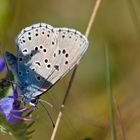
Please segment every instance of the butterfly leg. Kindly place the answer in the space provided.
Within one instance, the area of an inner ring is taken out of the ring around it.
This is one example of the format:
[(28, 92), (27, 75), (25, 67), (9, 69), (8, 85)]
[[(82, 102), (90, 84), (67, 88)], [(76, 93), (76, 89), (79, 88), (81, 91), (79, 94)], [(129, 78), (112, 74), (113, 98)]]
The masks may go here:
[(28, 121), (32, 121), (33, 119), (30, 117), (21, 116), (21, 117), (17, 115), (13, 114), (12, 115), (13, 117), (20, 120)]
[(18, 112), (30, 112), (35, 109), (31, 108), (33, 107), (27, 108), (25, 106), (25, 108), (18, 110), (12, 110), (13, 113)]
[[(11, 112), (13, 117), (20, 120), (28, 121), (32, 121), (33, 119), (31, 115), (31, 113), (32, 113), (34, 108), (29, 108), (29, 109), (25, 107), (25, 108), (18, 110), (12, 110)], [(17, 113), (24, 113), (22, 112), (26, 112), (28, 113), (24, 116), (21, 116), (15, 114)]]

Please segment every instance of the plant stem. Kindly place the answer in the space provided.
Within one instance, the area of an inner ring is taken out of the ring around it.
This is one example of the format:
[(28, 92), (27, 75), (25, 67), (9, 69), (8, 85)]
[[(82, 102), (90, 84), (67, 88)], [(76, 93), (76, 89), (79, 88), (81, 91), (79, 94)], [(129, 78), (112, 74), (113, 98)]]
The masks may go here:
[(64, 106), (67, 98), (70, 91), (70, 89), (72, 85), (72, 83), (74, 79), (76, 73), (77, 67), (77, 65), (73, 71), (69, 84), (64, 97), (60, 110), (57, 118), (53, 132), (50, 140), (54, 140), (56, 133), (58, 129), (59, 124), (61, 119)]
[[(50, 140), (54, 140), (56, 135), (56, 133), (58, 129), (58, 127), (60, 123), (60, 121), (62, 117), (63, 107), (64, 109), (65, 103), (66, 101), (71, 89), (73, 81), (74, 81), (75, 76), (78, 66), (77, 64), (74, 69), (71, 77), (69, 83), (68, 87), (65, 94), (64, 99), (61, 106), (58, 116), (56, 121), (55, 128), (54, 128), (52, 133), (51, 138)], [(85, 34), (86, 37), (88, 37), (91, 30), (91, 28), (93, 24), (97, 11), (99, 8), (101, 1), (102, 0), (97, 0), (95, 5), (93, 9), (93, 11), (88, 24)]]
[(105, 45), (105, 59), (106, 73), (106, 81), (107, 91), (109, 99), (109, 105), (110, 119), (111, 134), (112, 140), (116, 140), (115, 125), (115, 118), (114, 114), (113, 101), (112, 89), (111, 78), (110, 67), (109, 54), (109, 50), (107, 45)]
[(115, 96), (113, 96), (113, 99), (114, 103), (117, 116), (121, 130), (121, 136), (122, 140), (126, 140), (125, 129), (123, 123), (123, 119), (122, 118), (120, 109), (119, 104), (118, 104)]
[(130, 15), (132, 19), (132, 21), (134, 25), (134, 27), (138, 36), (138, 39), (140, 39), (140, 28), (139, 23), (140, 25), (138, 17), (139, 16), (136, 11), (135, 4), (134, 6), (134, 1), (130, 0), (125, 1), (127, 2), (128, 7), (130, 14)]
[(93, 25), (93, 23), (95, 19), (97, 12), (101, 3), (101, 0), (97, 0), (93, 9), (92, 14), (89, 21), (85, 34), (86, 37), (88, 38), (90, 32)]

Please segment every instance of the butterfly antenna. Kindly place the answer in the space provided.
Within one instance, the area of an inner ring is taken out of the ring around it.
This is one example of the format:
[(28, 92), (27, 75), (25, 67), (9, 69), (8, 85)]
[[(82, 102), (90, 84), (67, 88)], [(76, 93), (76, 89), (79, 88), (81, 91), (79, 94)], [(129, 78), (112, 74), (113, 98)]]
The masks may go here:
[(51, 107), (52, 109), (53, 105), (52, 104), (44, 100), (40, 99), (39, 100), (39, 101), (45, 103)]
[(41, 105), (46, 111), (50, 119), (54, 129), (55, 125), (55, 123), (54, 123), (52, 118), (49, 112), (46, 108), (42, 102), (41, 103), (39, 99), (39, 102)]

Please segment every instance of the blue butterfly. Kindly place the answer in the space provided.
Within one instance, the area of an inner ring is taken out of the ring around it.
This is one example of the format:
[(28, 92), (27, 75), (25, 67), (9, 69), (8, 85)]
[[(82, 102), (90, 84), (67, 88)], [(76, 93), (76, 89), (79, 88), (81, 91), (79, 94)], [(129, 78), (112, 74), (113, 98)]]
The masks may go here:
[(15, 76), (18, 87), (20, 89), (24, 104), (25, 103), (29, 103), (34, 106), (37, 105), (39, 97), (45, 92), (49, 90), (55, 83), (63, 77), (77, 64), (78, 64), (83, 55), (88, 47), (88, 42), (87, 38), (78, 31), (73, 29), (65, 28), (55, 28), (50, 25), (43, 23), (39, 23), (31, 26), (27, 27), (21, 31), (17, 38), (16, 42), (17, 52), (17, 56), (15, 56), (9, 52), (5, 52), (5, 55), (9, 68)]

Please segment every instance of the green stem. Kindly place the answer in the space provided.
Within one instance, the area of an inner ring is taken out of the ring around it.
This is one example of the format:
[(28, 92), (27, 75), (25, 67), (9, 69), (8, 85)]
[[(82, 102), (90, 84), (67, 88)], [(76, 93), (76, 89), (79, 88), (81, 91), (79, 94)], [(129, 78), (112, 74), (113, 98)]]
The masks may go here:
[(138, 39), (140, 38), (140, 28), (139, 23), (140, 25), (138, 18), (138, 14), (137, 14), (135, 6), (133, 1), (131, 0), (127, 0), (129, 1), (126, 1), (129, 9), (130, 15), (132, 19), (133, 25), (134, 23), (134, 27), (139, 38)]
[(106, 72), (106, 83), (107, 91), (109, 99), (109, 106), (110, 118), (110, 122), (111, 134), (112, 140), (116, 140), (115, 125), (115, 118), (114, 114), (113, 101), (112, 89), (111, 78), (110, 66), (109, 55), (109, 50), (107, 45), (105, 45), (105, 58)]

